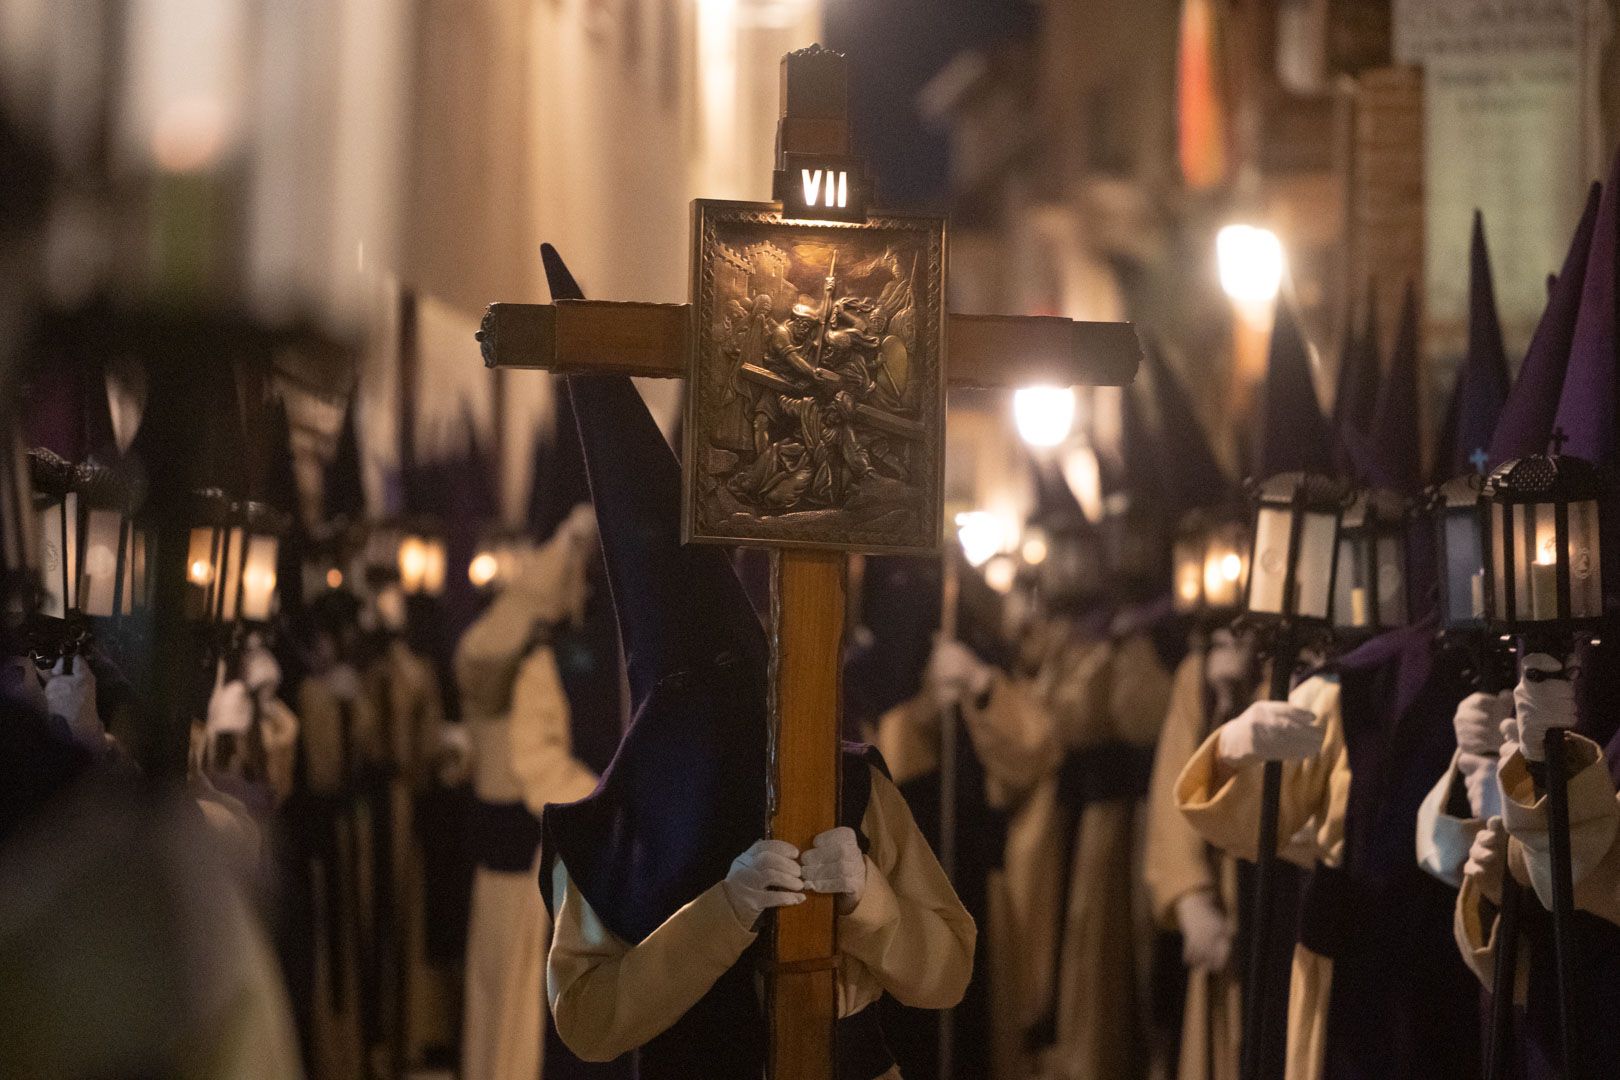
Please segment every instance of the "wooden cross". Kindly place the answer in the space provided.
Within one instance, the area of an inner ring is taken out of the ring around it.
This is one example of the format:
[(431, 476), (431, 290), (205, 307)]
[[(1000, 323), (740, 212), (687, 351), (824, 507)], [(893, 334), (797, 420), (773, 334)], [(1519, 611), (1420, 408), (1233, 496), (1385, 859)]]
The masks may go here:
[[(847, 546), (797, 546), (775, 551), (772, 614), (773, 743), (769, 834), (802, 848), (837, 823)], [(550, 304), (491, 304), (478, 334), (486, 364), (494, 368), (681, 378), (696, 372), (699, 335), (693, 305), (564, 300)], [(943, 338), (937, 349), (949, 387), (1007, 388), (1032, 385), (1125, 385), (1133, 379), (1141, 351), (1130, 324), (1079, 322), (1058, 318), (950, 314), (943, 318)], [(767, 1011), (771, 1031), (769, 1075), (775, 1080), (834, 1080), (836, 948), (833, 897), (817, 896), (777, 913)], [(850, 161), (846, 74), (842, 57), (816, 47), (784, 57), (778, 162), (785, 170), (787, 155), (820, 155)], [(845, 408), (859, 422), (895, 441), (910, 442), (928, 434), (926, 422), (865, 403)], [(791, 377), (755, 363), (739, 363), (736, 380), (770, 393), (793, 393)], [(835, 201), (831, 179), (812, 196), (809, 171), (804, 184), (807, 201)], [(694, 454), (683, 460), (690, 492)], [(816, 369), (806, 378), (827, 377), (825, 369)], [(800, 205), (796, 218), (814, 213)], [(836, 201), (844, 202), (841, 178)]]

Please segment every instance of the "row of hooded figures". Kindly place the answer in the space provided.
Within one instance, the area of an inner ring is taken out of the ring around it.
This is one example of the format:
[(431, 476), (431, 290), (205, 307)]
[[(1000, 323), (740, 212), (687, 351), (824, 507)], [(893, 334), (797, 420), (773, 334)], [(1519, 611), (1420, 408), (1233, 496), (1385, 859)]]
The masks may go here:
[[(194, 1075), (397, 1076), (457, 1043), (463, 1080), (584, 1076), (760, 1080), (768, 1038), (760, 991), (763, 916), (819, 892), (836, 897), (839, 1080), (942, 1076), (1004, 1080), (1226, 1080), (1247, 1052), (1267, 1079), (1480, 1077), (1504, 888), (1525, 889), (1509, 1041), (1490, 1049), (1507, 1076), (1599, 1078), (1620, 1070), (1620, 1028), (1605, 1013), (1620, 986), (1620, 711), (1611, 633), (1571, 654), (1521, 657), (1529, 676), (1505, 692), (1476, 689), (1472, 656), (1437, 644), (1433, 615), (1305, 659), (1286, 701), (1256, 700), (1265, 666), (1247, 635), (1175, 616), (1168, 595), (1168, 521), (1223, 484), (1184, 390), (1150, 353), (1150, 389), (1126, 392), (1124, 463), (1107, 503), (1141, 510), (1122, 543), (1101, 541), (1059, 481), (1042, 484), (1048, 556), (1002, 596), (965, 570), (954, 640), (935, 640), (939, 571), (919, 561), (868, 559), (845, 696), (852, 744), (843, 757), (839, 824), (801, 850), (765, 833), (769, 646), (754, 602), (722, 549), (679, 544), (679, 465), (627, 378), (577, 375), (566, 382), (593, 499), (521, 560), (454, 649), (459, 721), (447, 722), (440, 673), (398, 602), (337, 592), (315, 599), (296, 650), (304, 674), (295, 688), (277, 687), (292, 642), (250, 643), (222, 672), (195, 734), (193, 794), (239, 863), (277, 877), (276, 964), (214, 965), (213, 1045)], [(1556, 429), (1600, 461), (1620, 443), (1613, 403), (1561, 391), (1614, 377), (1614, 343), (1589, 329), (1615, 301), (1616, 185), (1592, 197), (1519, 378), (1509, 391), (1499, 337), (1476, 327), (1458, 386), (1501, 372), (1502, 394), (1460, 393), (1439, 473), (1487, 448), (1493, 460), (1540, 451)], [(1404, 333), (1382, 379), (1375, 346), (1346, 357), (1331, 425), (1314, 400), (1307, 349), (1284, 309), (1272, 345), (1258, 451), (1262, 469), (1340, 468), (1362, 484), (1419, 485), (1414, 335)], [(1572, 958), (1578, 1058), (1562, 1061), (1548, 920), (1551, 842), (1537, 753), (1549, 728), (1573, 728), (1569, 799), (1579, 947)], [(69, 672), (8, 668), (7, 708), (26, 697), (53, 739), (102, 752), (90, 663)], [(1265, 762), (1284, 763), (1279, 828), (1284, 866), (1270, 921), (1256, 925), (1247, 904)], [(596, 653), (588, 690), (562, 646), (595, 600), (612, 603), (621, 648)], [(610, 726), (610, 762), (587, 765), (588, 718)], [(1434, 587), (1409, 558), (1410, 611), (1432, 611)], [(1249, 954), (1272, 970), (1264, 1001), (1247, 1000)], [(595, 708), (623, 676), (629, 727)], [(35, 749), (35, 781), (63, 755)], [(29, 854), (9, 848), (5, 890)], [(1490, 289), (1480, 243), (1472, 287)], [(94, 830), (122, 836), (123, 816)], [(933, 852), (954, 850), (948, 875)]]

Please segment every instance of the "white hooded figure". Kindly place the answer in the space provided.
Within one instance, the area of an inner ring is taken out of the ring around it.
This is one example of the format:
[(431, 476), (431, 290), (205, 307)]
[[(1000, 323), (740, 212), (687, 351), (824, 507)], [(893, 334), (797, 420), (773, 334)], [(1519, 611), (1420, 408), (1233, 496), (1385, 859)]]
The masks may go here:
[(473, 840), (476, 863), (467, 949), (462, 1080), (532, 1080), (540, 1074), (545, 1026), (540, 1006), (550, 925), (538, 887), (539, 815), (547, 803), (576, 801), (593, 791), (598, 777), (572, 754), (569, 708), (550, 642), (549, 628), (584, 615), (586, 563), (595, 543), (595, 522), (589, 507), (581, 505), (539, 549), (516, 557), (491, 607), (461, 637), (455, 659), (475, 804)]

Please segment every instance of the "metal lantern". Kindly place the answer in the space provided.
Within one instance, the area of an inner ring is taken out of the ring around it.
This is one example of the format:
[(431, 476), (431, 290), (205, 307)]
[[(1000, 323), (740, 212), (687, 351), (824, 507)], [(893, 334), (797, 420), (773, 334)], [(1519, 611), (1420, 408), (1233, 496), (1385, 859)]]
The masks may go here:
[(1109, 574), (1131, 583), (1150, 583), (1160, 588), (1165, 572), (1167, 528), (1163, 517), (1150, 502), (1132, 497), (1127, 493), (1117, 491), (1104, 500), (1104, 515), (1100, 526), (1104, 562)]
[(1338, 553), (1338, 530), (1346, 491), (1340, 482), (1318, 474), (1295, 472), (1279, 474), (1256, 484), (1254, 490), (1253, 553), (1245, 596), (1245, 609), (1251, 617), (1266, 621), (1295, 622), (1325, 628), (1331, 625), (1335, 569)]
[(1249, 539), (1247, 522), (1227, 514), (1196, 509), (1181, 520), (1172, 550), (1174, 608), (1180, 614), (1215, 615), (1234, 614), (1242, 607), (1249, 563)]
[(1597, 626), (1602, 613), (1600, 502), (1605, 489), (1598, 469), (1584, 460), (1556, 454), (1528, 456), (1502, 465), (1484, 481), (1479, 502), (1484, 518), (1484, 591), (1486, 616), (1493, 629), (1506, 634), (1577, 631)]
[(1442, 629), (1446, 631), (1480, 631), (1486, 627), (1485, 570), (1483, 518), (1479, 497), (1485, 478), (1476, 472), (1454, 478), (1431, 490), (1429, 507), (1435, 533), (1439, 565), (1439, 612)]
[(447, 561), (447, 545), (444, 537), (437, 531), (418, 523), (402, 535), (397, 545), (397, 565), (400, 582), (405, 595), (439, 596), (445, 587)]
[(1045, 546), (1042, 558), (1033, 567), (1036, 588), (1041, 599), (1045, 604), (1063, 606), (1086, 602), (1100, 596), (1106, 589), (1103, 547), (1096, 532), (1087, 524), (1077, 523), (1066, 525), (1047, 525), (1044, 529)]
[(1380, 489), (1364, 489), (1356, 492), (1343, 512), (1339, 526), (1332, 620), (1337, 631), (1365, 635), (1407, 624), (1408, 618), (1406, 544), (1409, 503), (1397, 493)]
[(131, 532), (128, 491), (108, 468), (73, 464), (42, 448), (29, 453), (40, 553), (41, 615), (71, 623), (82, 617), (110, 618), (125, 609), (121, 602), (134, 586), (127, 581)]
[(275, 615), (279, 536), (284, 524), (282, 515), (266, 504), (254, 502), (234, 503), (216, 489), (199, 493), (187, 551), (188, 617), (215, 625), (243, 622), (267, 622)]

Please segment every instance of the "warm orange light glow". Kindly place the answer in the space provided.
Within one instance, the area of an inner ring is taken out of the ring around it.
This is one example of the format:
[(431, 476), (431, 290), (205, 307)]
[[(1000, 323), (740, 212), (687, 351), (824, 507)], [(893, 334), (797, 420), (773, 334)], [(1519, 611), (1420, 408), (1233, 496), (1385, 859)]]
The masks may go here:
[(340, 569), (333, 567), (326, 572), (325, 581), (328, 588), (335, 590), (342, 587), (344, 580), (344, 575)]
[(477, 587), (484, 587), (494, 580), (499, 570), (499, 564), (495, 555), (487, 552), (483, 552), (474, 557), (469, 564), (468, 573), (470, 582)]

